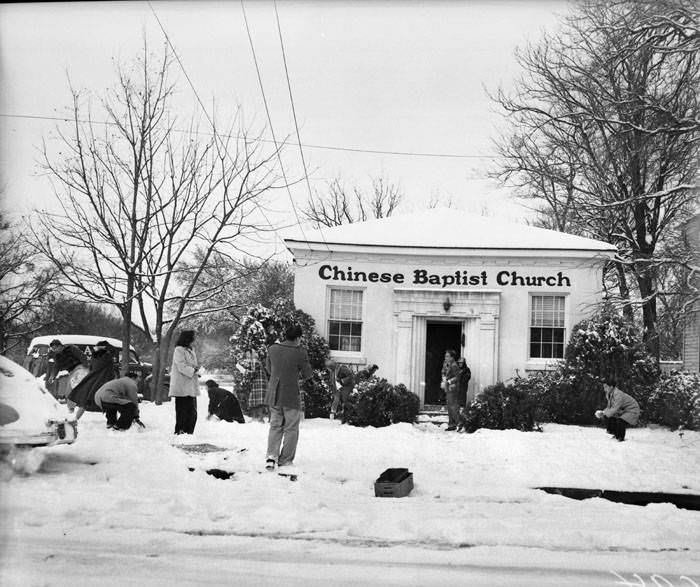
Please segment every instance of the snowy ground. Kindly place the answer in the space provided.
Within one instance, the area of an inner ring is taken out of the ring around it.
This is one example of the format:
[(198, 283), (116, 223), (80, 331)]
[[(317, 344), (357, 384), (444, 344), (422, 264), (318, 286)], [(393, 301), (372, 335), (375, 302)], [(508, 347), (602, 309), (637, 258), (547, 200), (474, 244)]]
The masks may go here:
[[(297, 461), (302, 477), (296, 482), (262, 471), (267, 428), (260, 423), (236, 424), (206, 421), (202, 412), (195, 436), (187, 439), (172, 436), (173, 406), (141, 405), (147, 431), (107, 432), (100, 414), (85, 414), (76, 445), (41, 450), (44, 462), (36, 474), (3, 480), (1, 501), (2, 533), (1, 585), (120, 584), (219, 584), (233, 572), (243, 583), (274, 584), (283, 576), (288, 584), (458, 584), (469, 576), (472, 584), (496, 584), (484, 577), (498, 575), (498, 585), (615, 584), (617, 573), (662, 574), (676, 585), (684, 573), (700, 584), (700, 513), (665, 504), (642, 507), (617, 504), (598, 499), (575, 501), (534, 490), (537, 485), (700, 493), (700, 433), (678, 434), (659, 429), (631, 429), (626, 443), (617, 443), (600, 429), (548, 425), (542, 434), (484, 430), (471, 435), (448, 433), (431, 423), (364, 430), (317, 419), (303, 422)], [(415, 488), (409, 498), (394, 500), (373, 497), (373, 480), (387, 467), (409, 467), (414, 473)], [(229, 449), (225, 452), (191, 456), (173, 444), (209, 443)], [(204, 472), (211, 467), (237, 472), (230, 480), (217, 480)], [(207, 407), (200, 397), (200, 413)]]

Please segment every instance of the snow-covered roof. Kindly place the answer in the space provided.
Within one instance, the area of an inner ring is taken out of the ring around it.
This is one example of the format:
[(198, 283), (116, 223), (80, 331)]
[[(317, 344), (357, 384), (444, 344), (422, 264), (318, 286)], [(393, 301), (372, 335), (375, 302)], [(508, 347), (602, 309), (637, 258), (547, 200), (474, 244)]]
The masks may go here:
[(324, 249), (327, 244), (332, 250), (334, 245), (347, 246), (382, 247), (414, 249), (467, 249), (474, 250), (495, 249), (499, 250), (616, 252), (616, 248), (611, 244), (601, 241), (478, 215), (452, 209), (433, 209), (402, 215), (395, 215), (388, 218), (377, 219), (320, 230), (296, 229), (286, 235), (285, 242), (290, 249), (300, 249), (310, 245), (319, 245), (312, 247)]
[[(49, 345), (54, 339), (58, 339), (62, 344), (84, 345), (93, 346), (100, 341), (106, 341), (115, 348), (122, 349), (122, 344), (121, 340), (104, 336), (65, 334), (50, 335), (35, 337), (31, 342), (29, 346), (28, 353), (35, 345)], [(130, 350), (135, 350), (132, 345)]]

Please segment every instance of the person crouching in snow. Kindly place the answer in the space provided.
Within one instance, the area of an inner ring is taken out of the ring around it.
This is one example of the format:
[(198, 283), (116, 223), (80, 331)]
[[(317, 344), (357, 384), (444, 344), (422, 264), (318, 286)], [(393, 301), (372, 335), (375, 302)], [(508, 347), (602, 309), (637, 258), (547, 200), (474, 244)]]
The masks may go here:
[(634, 426), (638, 423), (640, 415), (640, 408), (638, 402), (631, 396), (618, 388), (614, 379), (608, 378), (603, 385), (607, 401), (607, 407), (603, 410), (599, 410), (595, 412), (596, 417), (600, 419), (605, 423), (608, 432), (621, 442), (625, 440), (626, 430), (628, 426)]
[(207, 420), (214, 416), (221, 420), (229, 422), (235, 421), (242, 424), (246, 422), (242, 412), (238, 399), (231, 391), (221, 388), (215, 380), (209, 380), (205, 383), (209, 397), (208, 416)]
[(285, 340), (269, 347), (266, 362), (266, 370), (270, 374), (266, 398), (266, 402), (270, 410), (270, 426), (268, 438), (266, 469), (273, 470), (277, 466), (292, 466), (295, 457), (302, 414), (299, 385), (300, 376), (306, 381), (312, 377), (313, 373), (306, 350), (300, 346), (302, 331), (301, 326), (295, 325), (287, 328), (285, 332)]
[(95, 404), (105, 413), (107, 421), (107, 428), (118, 430), (126, 430), (130, 428), (134, 420), (138, 419), (139, 414), (138, 385), (137, 387), (138, 374), (130, 371), (126, 376), (109, 381), (100, 387), (96, 392), (94, 398)]

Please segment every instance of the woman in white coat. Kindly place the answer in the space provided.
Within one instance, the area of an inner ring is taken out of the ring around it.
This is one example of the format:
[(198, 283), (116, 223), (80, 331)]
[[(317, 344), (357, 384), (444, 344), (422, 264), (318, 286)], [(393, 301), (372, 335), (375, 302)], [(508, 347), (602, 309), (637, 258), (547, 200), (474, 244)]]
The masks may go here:
[(196, 398), (199, 394), (199, 367), (196, 355), (192, 347), (195, 337), (195, 332), (191, 330), (185, 330), (180, 333), (175, 346), (172, 363), (169, 396), (175, 398), (175, 409), (176, 413), (175, 434), (193, 434), (197, 419), (197, 403)]

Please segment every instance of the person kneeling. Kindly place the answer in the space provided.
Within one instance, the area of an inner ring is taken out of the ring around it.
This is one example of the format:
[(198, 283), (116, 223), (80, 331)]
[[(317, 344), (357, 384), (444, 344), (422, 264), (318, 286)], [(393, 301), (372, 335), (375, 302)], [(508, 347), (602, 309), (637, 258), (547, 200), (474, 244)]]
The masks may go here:
[(600, 419), (606, 424), (607, 432), (620, 442), (625, 441), (626, 430), (628, 426), (635, 426), (638, 422), (640, 415), (640, 408), (638, 403), (633, 397), (616, 387), (616, 381), (608, 377), (604, 382), (603, 387), (605, 391), (607, 402), (607, 409), (595, 411), (595, 416)]
[(229, 422), (235, 421), (244, 425), (245, 421), (238, 399), (231, 391), (221, 388), (215, 380), (208, 380), (205, 384), (207, 388), (209, 398), (208, 413), (208, 420), (213, 416), (221, 420)]
[(95, 394), (94, 400), (98, 407), (105, 413), (107, 420), (107, 428), (118, 430), (127, 430), (139, 415), (137, 385), (138, 374), (130, 372), (125, 376), (108, 382), (101, 386)]

